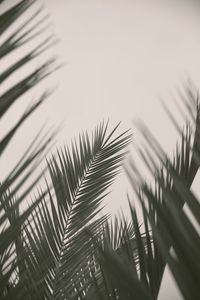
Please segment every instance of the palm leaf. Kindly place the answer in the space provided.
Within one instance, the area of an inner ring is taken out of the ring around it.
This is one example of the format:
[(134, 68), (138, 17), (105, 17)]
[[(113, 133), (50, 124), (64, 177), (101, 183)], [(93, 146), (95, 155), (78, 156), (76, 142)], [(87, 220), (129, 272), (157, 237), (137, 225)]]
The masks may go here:
[[(93, 221), (100, 209), (99, 206), (107, 193), (106, 191), (113, 181), (119, 171), (119, 168), (125, 155), (125, 148), (130, 140), (130, 136), (126, 132), (112, 139), (112, 137), (118, 126), (107, 136), (107, 125), (102, 124), (97, 127), (92, 136), (91, 142), (88, 134), (82, 134), (79, 139), (79, 143), (73, 143), (71, 149), (66, 147), (62, 150), (58, 151), (57, 158), (54, 155), (48, 163), (52, 185), (52, 189), (47, 182), (48, 194), (41, 203), (35, 209), (31, 215), (31, 217), (24, 228), (24, 252), (23, 257), (27, 272), (25, 272), (19, 280), (19, 284), (28, 285), (22, 297), (29, 297), (34, 300), (32, 288), (37, 289), (37, 297), (52, 297), (55, 299), (64, 299), (66, 296), (71, 297), (75, 294), (74, 285), (77, 279), (78, 266), (86, 263), (91, 251), (88, 247), (90, 243), (90, 239), (86, 240), (85, 226), (87, 226), (90, 233), (95, 233), (99, 226), (104, 220), (104, 218), (97, 221)], [(85, 283), (86, 290), (88, 283)]]
[[(33, 87), (43, 79), (54, 71), (57, 67), (55, 58), (49, 58), (33, 71), (28, 74), (24, 74), (24, 78), (9, 86), (5, 89), (4, 84), (14, 75), (30, 62), (44, 52), (53, 44), (55, 40), (52, 35), (45, 35), (46, 24), (47, 18), (42, 16), (42, 7), (37, 8), (35, 1), (23, 0), (5, 10), (0, 16), (0, 29), (1, 37), (0, 56), (6, 67), (2, 71), (0, 77), (0, 81), (2, 89), (0, 101), (0, 116), (2, 126), (4, 121), (3, 117), (9, 113), (9, 109), (17, 102), (20, 101), (20, 97), (28, 92)], [(45, 132), (41, 131), (33, 140), (31, 144), (23, 154), (21, 158), (16, 165), (12, 168), (7, 176), (2, 179), (0, 187), (0, 216), (1, 240), (0, 251), (1, 255), (0, 286), (0, 297), (8, 297), (7, 291), (12, 294), (12, 289), (10, 278), (14, 278), (15, 270), (19, 267), (17, 261), (21, 260), (20, 249), (21, 245), (21, 230), (23, 225), (37, 204), (41, 201), (42, 197), (38, 197), (33, 205), (21, 212), (20, 205), (43, 175), (40, 174), (31, 180), (34, 171), (41, 161), (51, 145), (57, 131)], [(47, 98), (50, 92), (46, 92), (31, 104), (27, 102), (27, 107), (24, 111), (19, 119), (13, 121), (12, 128), (5, 133), (0, 139), (0, 155), (4, 154), (4, 152), (16, 133), (21, 127)], [(22, 49), (25, 44), (30, 46), (28, 53), (22, 51), (23, 55), (16, 60), (13, 64), (9, 65), (9, 55), (15, 55), (15, 49)], [(3, 5), (9, 6), (9, 1), (1, 1), (0, 4), (3, 11)], [(27, 17), (26, 13), (30, 14), (28, 20), (24, 22), (20, 25), (20, 21)], [(17, 192), (20, 195), (16, 198)]]
[[(178, 230), (176, 222), (178, 222), (177, 216), (181, 214), (180, 224), (185, 220), (186, 224), (189, 224), (187, 220), (182, 209), (185, 203), (189, 203), (194, 215), (198, 218), (198, 201), (191, 201), (190, 188), (199, 167), (199, 112), (198, 103), (193, 100), (191, 103), (185, 102), (188, 113), (195, 125), (186, 125), (185, 131), (181, 130), (172, 114), (167, 110), (168, 114), (178, 130), (181, 134), (181, 145), (177, 146), (175, 154), (172, 160), (168, 158), (163, 150), (145, 126), (141, 127), (144, 136), (149, 146), (150, 147), (140, 152), (147, 167), (155, 178), (155, 188), (153, 189), (145, 183), (141, 184), (140, 192), (133, 186), (133, 178), (129, 170), (128, 174), (134, 189), (142, 206), (145, 218), (143, 219), (146, 227), (150, 221), (152, 229), (152, 241), (151, 245), (154, 249), (151, 256), (148, 256), (149, 263), (152, 275), (157, 274), (153, 277), (147, 273), (151, 283), (151, 291), (156, 299), (159, 291), (166, 263), (172, 264), (172, 273), (174, 273), (173, 266), (181, 278), (178, 266), (178, 272), (169, 251), (172, 244), (172, 236), (177, 237), (182, 235)], [(184, 296), (188, 298), (191, 287), (183, 277), (183, 282), (177, 282)], [(190, 223), (190, 231), (193, 232), (194, 244), (194, 248), (198, 249), (197, 246), (197, 237), (194, 233), (195, 231), (194, 227)], [(179, 249), (179, 254), (182, 256), (185, 250), (183, 243)], [(156, 157), (161, 161), (161, 169), (157, 168)], [(191, 112), (196, 106), (196, 119)], [(189, 234), (189, 225), (184, 235)], [(188, 284), (188, 289), (183, 290), (183, 286)], [(193, 296), (197, 291), (197, 287), (193, 289)], [(146, 269), (141, 266), (144, 273)], [(182, 279), (176, 277), (178, 281)], [(187, 269), (188, 274), (192, 275)], [(134, 172), (134, 166), (131, 171)], [(172, 215), (176, 216), (174, 219)], [(145, 221), (146, 218), (149, 222)]]

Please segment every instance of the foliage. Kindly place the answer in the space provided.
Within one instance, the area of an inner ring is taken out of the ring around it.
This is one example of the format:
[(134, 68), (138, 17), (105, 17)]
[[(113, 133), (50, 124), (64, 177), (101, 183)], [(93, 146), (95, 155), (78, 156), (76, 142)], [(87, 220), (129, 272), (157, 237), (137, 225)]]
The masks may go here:
[[(19, 162), (1, 184), (1, 219), (1, 275), (0, 292), (1, 298), (28, 299), (48, 298), (50, 297), (59, 298), (67, 291), (63, 287), (63, 280), (68, 283), (70, 272), (80, 258), (75, 250), (83, 247), (85, 234), (82, 229), (87, 225), (91, 232), (104, 221), (104, 217), (99, 220), (94, 218), (100, 210), (99, 206), (106, 193), (106, 191), (119, 171), (119, 167), (125, 155), (125, 147), (129, 142), (131, 135), (124, 133), (119, 136), (114, 135), (117, 127), (108, 134), (107, 125), (102, 123), (95, 130), (90, 141), (88, 133), (80, 135), (78, 143), (74, 143), (71, 148), (65, 147), (47, 161), (50, 180), (46, 174), (46, 188), (38, 189), (38, 194), (33, 197), (30, 193), (43, 175), (42, 173), (27, 186), (27, 181), (44, 156), (46, 150), (55, 133), (46, 134), (42, 136), (38, 135)], [(0, 22), (1, 26), (1, 33), (5, 35), (0, 50), (1, 58), (7, 59), (11, 52), (41, 36), (42, 41), (15, 63), (8, 66), (1, 75), (1, 83), (5, 82), (12, 75), (49, 48), (54, 42), (54, 38), (50, 36), (43, 38), (45, 27), (40, 27), (44, 22), (41, 7), (37, 8), (34, 1), (24, 0), (11, 7), (1, 14)], [(0, 104), (0, 112), (1, 118), (18, 99), (57, 68), (55, 57), (51, 58), (11, 87), (2, 94)], [(30, 105), (21, 117), (1, 141), (0, 147), (1, 155), (6, 148), (11, 139), (24, 122), (43, 102), (49, 96), (49, 92), (45, 92), (34, 104)], [(29, 10), (30, 17), (20, 25), (16, 22)], [(28, 208), (22, 211), (20, 205), (24, 199), (29, 203)], [(24, 185), (26, 190), (19, 196), (16, 195)], [(17, 24), (15, 29), (9, 31), (12, 23)], [(63, 272), (64, 267), (67, 271)]]
[[(21, 96), (27, 96), (27, 92), (43, 79), (52, 73), (58, 66), (56, 63), (56, 58), (49, 58), (41, 65), (19, 80), (13, 81), (12, 76), (16, 74), (37, 57), (50, 47), (54, 41), (54, 36), (48, 36), (44, 39), (41, 35), (46, 30), (42, 26), (43, 21), (36, 18), (43, 12), (41, 7), (35, 10), (34, 1), (22, 1), (14, 5), (9, 7), (9, 1), (1, 1), (0, 7), (2, 12), (0, 16), (0, 27), (1, 39), (0, 56), (2, 60), (7, 62), (6, 67), (1, 73), (0, 77), (0, 81), (2, 89), (0, 101), (0, 112), (1, 124), (3, 127), (4, 121), (4, 116), (9, 115), (9, 111), (14, 105), (20, 101)], [(0, 193), (0, 223), (1, 239), (0, 252), (1, 256), (0, 275), (0, 298), (7, 294), (7, 291), (10, 287), (9, 278), (14, 270), (17, 266), (16, 261), (16, 253), (20, 254), (20, 242), (21, 228), (30, 214), (41, 199), (37, 197), (34, 203), (25, 210), (21, 211), (21, 204), (40, 179), (42, 174), (32, 177), (34, 171), (39, 165), (48, 149), (51, 145), (57, 131), (45, 132), (41, 130), (27, 149), (22, 155), (17, 164), (13, 167), (5, 178), (1, 178)], [(30, 116), (37, 110), (46, 99), (50, 92), (46, 91), (36, 100), (31, 102), (27, 99), (27, 107), (18, 120), (12, 120), (12, 127), (5, 133), (0, 142), (0, 152), (1, 158), (16, 133)], [(16, 58), (13, 64), (11, 55), (15, 55), (16, 51), (32, 43), (36, 38), (35, 48), (18, 58)], [(21, 24), (18, 22), (27, 11), (30, 11), (29, 18)], [(7, 83), (11, 82), (8, 88), (5, 87)], [(15, 197), (19, 193), (18, 199)], [(40, 41), (38, 43), (37, 37)], [(24, 186), (23, 192), (21, 192)]]
[[(144, 125), (140, 125), (140, 129), (146, 141), (146, 145), (140, 152), (142, 158), (154, 178), (154, 184), (147, 184), (131, 160), (126, 171), (135, 196), (128, 196), (131, 218), (127, 219), (123, 214), (111, 222), (109, 216), (100, 216), (102, 201), (119, 171), (127, 152), (125, 147), (130, 143), (131, 136), (127, 131), (116, 137), (117, 126), (108, 134), (108, 124), (101, 123), (90, 136), (87, 132), (81, 134), (76, 142), (72, 143), (71, 147), (65, 146), (47, 160), (47, 173), (38, 176), (27, 185), (27, 181), (43, 159), (56, 132), (39, 134), (7, 177), (2, 180), (0, 187), (0, 299), (95, 299), (100, 300), (157, 299), (166, 264), (168, 265), (182, 294), (185, 299), (197, 299), (200, 291), (198, 281), (200, 270), (200, 256), (199, 252), (200, 242), (198, 229), (200, 216), (199, 199), (190, 189), (199, 168), (199, 153), (200, 113), (198, 101), (193, 95), (189, 85), (186, 90), (186, 97), (181, 96), (191, 120), (184, 130), (180, 129), (172, 114), (166, 110), (181, 135), (181, 141), (172, 159), (168, 157), (153, 136)], [(41, 26), (46, 19), (38, 19), (42, 12), (42, 8), (35, 9), (35, 0), (23, 0), (0, 14), (0, 32), (4, 38), (0, 48), (0, 57), (8, 60), (10, 53), (39, 37), (43, 40), (14, 63), (8, 66), (0, 76), (0, 82), (4, 83), (14, 74), (49, 48), (55, 40), (51, 35), (44, 38), (40, 35), (45, 33), (45, 27)], [(28, 91), (57, 68), (56, 58), (50, 58), (46, 62), (3, 92), (0, 101), (0, 118), (9, 113), (9, 109)], [(21, 126), (44, 101), (49, 95), (48, 90), (38, 100), (28, 107), (19, 119), (0, 141), (0, 155), (2, 155), (15, 134)], [(143, 217), (140, 221), (134, 205), (136, 201), (140, 202)], [(21, 25), (17, 25), (17, 20), (23, 17), (28, 10), (32, 15)], [(28, 202), (28, 207), (22, 211), (21, 203)], [(46, 184), (40, 187), (39, 183), (42, 177)], [(135, 176), (140, 179), (140, 186), (135, 183)], [(8, 32), (14, 23), (17, 28)], [(8, 1), (0, 1), (1, 6)], [(19, 193), (23, 186), (25, 192)], [(38, 192), (32, 192), (36, 186)]]

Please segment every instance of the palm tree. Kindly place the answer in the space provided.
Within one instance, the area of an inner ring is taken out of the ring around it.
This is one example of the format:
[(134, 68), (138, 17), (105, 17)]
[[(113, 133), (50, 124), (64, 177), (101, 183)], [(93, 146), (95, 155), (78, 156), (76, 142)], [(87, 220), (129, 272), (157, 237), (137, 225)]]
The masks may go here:
[[(131, 136), (127, 131), (116, 137), (117, 126), (108, 134), (108, 124), (101, 123), (90, 136), (87, 132), (81, 135), (70, 147), (65, 146), (47, 160), (47, 172), (39, 175), (28, 186), (26, 183), (45, 155), (56, 132), (51, 132), (48, 136), (39, 134), (18, 163), (0, 185), (0, 231), (1, 238), (0, 249), (0, 295), (2, 299), (99, 299), (103, 300), (152, 299), (157, 299), (166, 264), (168, 264), (184, 299), (197, 299), (200, 291), (198, 281), (200, 271), (199, 236), (194, 220), (199, 224), (200, 211), (198, 199), (190, 189), (199, 167), (199, 105), (188, 87), (187, 98), (183, 98), (192, 124), (184, 130), (180, 129), (170, 111), (167, 112), (182, 136), (180, 147), (177, 147), (173, 160), (169, 159), (149, 131), (142, 125), (141, 130), (147, 142), (147, 148), (141, 150), (141, 156), (154, 177), (154, 186), (144, 182), (142, 176), (131, 161), (127, 173), (135, 194), (135, 198), (128, 196), (131, 217), (128, 221), (123, 215), (111, 222), (108, 215), (99, 217), (102, 201), (119, 170), (127, 151), (125, 150), (130, 141)], [(36, 20), (43, 10), (34, 8), (35, 0), (23, 0), (4, 11), (0, 17), (0, 32), (5, 35), (0, 51), (1, 58), (6, 59), (11, 52), (43, 34), (42, 19)], [(12, 86), (0, 98), (0, 117), (4, 116), (12, 105), (24, 94), (57, 68), (56, 58), (50, 59)], [(0, 76), (0, 83), (4, 82), (15, 72), (47, 50), (55, 40), (49, 35), (12, 65), (7, 67)], [(20, 119), (2, 139), (0, 143), (0, 155), (4, 152), (15, 133), (29, 116), (42, 104), (50, 93), (46, 92), (36, 102), (27, 108)], [(10, 34), (9, 27), (25, 14), (28, 9), (32, 16)], [(139, 220), (134, 205), (134, 201), (139, 201), (143, 214), (142, 225)], [(28, 202), (27, 209), (22, 210), (20, 204), (24, 201)], [(139, 186), (135, 184), (135, 175), (142, 182)], [(45, 182), (45, 187), (40, 185), (41, 177)], [(190, 210), (190, 214), (185, 213), (185, 205)], [(1, 8), (8, 0), (0, 1)], [(161, 166), (157, 167), (156, 158), (160, 161)], [(25, 191), (20, 193), (22, 185)], [(33, 193), (35, 186), (38, 191)]]

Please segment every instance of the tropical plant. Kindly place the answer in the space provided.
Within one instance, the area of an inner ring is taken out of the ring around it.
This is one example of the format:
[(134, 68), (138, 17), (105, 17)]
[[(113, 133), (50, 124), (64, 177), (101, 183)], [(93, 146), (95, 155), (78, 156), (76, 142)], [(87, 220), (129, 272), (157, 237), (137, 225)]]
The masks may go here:
[[(2, 180), (0, 188), (0, 200), (1, 212), (0, 216), (1, 240), (0, 297), (7, 299), (46, 299), (50, 297), (57, 299), (68, 293), (62, 284), (70, 281), (70, 273), (80, 259), (78, 252), (84, 244), (84, 238), (85, 234), (82, 229), (87, 225), (91, 233), (106, 217), (93, 220), (99, 211), (99, 206), (106, 193), (107, 189), (114, 179), (125, 154), (124, 150), (130, 139), (130, 135), (125, 133), (115, 137), (115, 132), (118, 126), (108, 134), (107, 130), (108, 124), (101, 123), (95, 130), (90, 140), (87, 133), (80, 135), (78, 143), (74, 143), (71, 148), (65, 147), (47, 161), (50, 180), (43, 172), (27, 185), (27, 180), (32, 176), (33, 172), (42, 160), (55, 133), (38, 135), (8, 176)], [(54, 39), (51, 35), (43, 38), (46, 26), (42, 27), (47, 18), (42, 15), (42, 8), (35, 6), (36, 1), (24, 0), (4, 10), (2, 5), (10, 1), (1, 1), (2, 13), (0, 17), (0, 25), (2, 37), (0, 52), (1, 58), (8, 61), (10, 53), (28, 43), (41, 36), (42, 40), (31, 49), (11, 65), (6, 66), (0, 77), (1, 83), (6, 82), (11, 76), (44, 52), (54, 43)], [(57, 68), (56, 58), (51, 58), (32, 71), (21, 80), (15, 83), (1, 95), (0, 104), (0, 112), (1, 118), (18, 99)], [(1, 155), (16, 132), (28, 117), (42, 104), (50, 92), (45, 92), (36, 102), (28, 107), (20, 119), (2, 139), (0, 145)], [(30, 194), (33, 189), (42, 177), (46, 179), (46, 188), (38, 188), (38, 193)], [(21, 203), (25, 201), (29, 204), (27, 209), (22, 209)], [(28, 10), (28, 17), (24, 22), (23, 18)], [(22, 24), (17, 22), (21, 18)], [(16, 27), (10, 29), (14, 23)]]
[[(8, 1), (1, 1), (0, 4), (1, 13), (0, 18), (0, 29), (1, 39), (0, 54), (1, 62), (6, 62), (0, 76), (1, 89), (0, 108), (1, 128), (3, 128), (5, 115), (9, 115), (9, 111), (14, 105), (20, 101), (21, 96), (26, 96), (31, 89), (58, 67), (56, 62), (56, 58), (50, 58), (38, 67), (28, 73), (24, 73), (23, 78), (19, 80), (17, 74), (31, 62), (51, 46), (54, 41), (54, 36), (48, 36), (44, 39), (41, 34), (46, 31), (44, 27), (46, 19), (42, 20), (39, 18), (42, 13), (42, 7), (34, 7), (34, 1), (21, 1), (14, 5)], [(34, 137), (33, 141), (21, 157), (18, 162), (10, 171), (7, 176), (1, 178), (0, 193), (0, 229), (1, 233), (0, 253), (1, 257), (0, 274), (0, 297), (6, 294), (6, 290), (9, 289), (9, 278), (14, 269), (17, 268), (16, 259), (16, 253), (21, 251), (17, 245), (20, 241), (20, 235), (21, 227), (36, 205), (40, 200), (39, 198), (25, 210), (21, 211), (20, 208), (26, 197), (40, 179), (42, 174), (33, 177), (34, 171), (43, 159), (46, 152), (51, 145), (55, 135), (56, 131), (46, 132), (43, 130)], [(0, 141), (0, 149), (1, 161), (3, 160), (2, 156), (16, 133), (30, 116), (37, 110), (49, 95), (49, 91), (45, 91), (37, 100), (31, 102), (28, 98), (26, 108), (19, 119), (12, 120), (12, 127), (6, 131)], [(36, 45), (26, 52), (25, 49), (20, 55), (16, 55), (16, 51), (23, 48), (26, 45), (30, 46), (30, 41)], [(24, 19), (23, 18), (30, 10), (30, 15)], [(12, 58), (16, 56), (14, 63)], [(21, 20), (21, 24), (17, 22)]]
[[(154, 177), (154, 186), (146, 183), (134, 164), (130, 161), (127, 171), (136, 198), (128, 197), (130, 207), (131, 217), (129, 222), (122, 218), (113, 225), (108, 224), (104, 230), (99, 244), (97, 239), (98, 254), (96, 260), (96, 268), (97, 272), (92, 275), (86, 298), (83, 294), (79, 299), (157, 299), (166, 264), (168, 265), (181, 292), (184, 299), (197, 299), (200, 291), (199, 285), (200, 265), (199, 260), (200, 256), (199, 251), (200, 242), (199, 233), (200, 206), (198, 198), (191, 190), (191, 186), (199, 168), (199, 141), (200, 123), (198, 98), (195, 99), (193, 90), (187, 86), (186, 91), (185, 105), (191, 122), (187, 124), (185, 130), (181, 130), (172, 114), (167, 110), (170, 117), (181, 135), (181, 143), (177, 147), (172, 161), (166, 154), (150, 132), (144, 125), (140, 125), (140, 129), (146, 141), (146, 148), (140, 149), (140, 154), (147, 167)], [(139, 221), (134, 206), (135, 200), (140, 202), (143, 214), (143, 222), (142, 227)], [(135, 183), (140, 179), (140, 184)], [(82, 272), (87, 274), (85, 270)]]
[[(99, 124), (91, 136), (87, 133), (81, 134), (78, 141), (73, 143), (70, 148), (66, 146), (47, 159), (47, 172), (39, 175), (27, 185), (27, 180), (31, 178), (34, 171), (43, 159), (55, 134), (53, 131), (48, 135), (38, 135), (19, 162), (7, 176), (1, 180), (0, 191), (0, 298), (5, 299), (95, 299), (100, 300), (157, 299), (166, 264), (168, 264), (184, 299), (197, 299), (200, 291), (198, 281), (200, 273), (199, 234), (199, 227), (200, 208), (198, 199), (190, 189), (199, 167), (199, 144), (200, 120), (198, 99), (196, 100), (192, 91), (188, 86), (186, 97), (181, 96), (192, 122), (182, 131), (170, 111), (167, 112), (181, 135), (181, 143), (177, 148), (172, 160), (168, 157), (150, 132), (143, 125), (139, 126), (148, 145), (140, 151), (142, 158), (154, 178), (154, 186), (146, 183), (134, 164), (130, 161), (126, 171), (136, 197), (128, 196), (131, 217), (127, 219), (123, 214), (112, 222), (107, 215), (98, 215), (102, 207), (101, 203), (119, 170), (127, 151), (125, 150), (131, 137), (128, 131), (116, 137), (115, 133), (117, 126), (108, 134), (108, 124)], [(0, 49), (1, 58), (8, 60), (10, 53), (44, 33), (42, 24), (46, 18), (38, 19), (42, 12), (42, 8), (34, 9), (35, 0), (24, 0), (4, 10), (0, 17), (0, 33), (4, 36)], [(50, 59), (12, 86), (2, 94), (0, 101), (0, 113), (1, 119), (18, 99), (39, 82), (57, 68), (55, 57)], [(49, 48), (54, 41), (51, 36), (47, 36), (29, 52), (4, 70), (0, 77), (0, 83), (6, 82), (12, 75)], [(29, 107), (22, 116), (5, 135), (0, 142), (0, 154), (2, 155), (16, 132), (30, 115), (42, 104), (50, 93), (46, 92), (36, 102)], [(134, 206), (134, 201), (140, 201), (143, 218), (140, 220)], [(20, 25), (15, 22), (27, 13), (28, 9), (32, 15)], [(12, 33), (8, 31), (12, 24), (17, 24)], [(23, 210), (21, 205), (25, 200), (29, 205)], [(1, 8), (9, 1), (1, 0)], [(136, 184), (135, 176), (140, 180), (140, 185)], [(40, 183), (41, 177), (46, 184)]]

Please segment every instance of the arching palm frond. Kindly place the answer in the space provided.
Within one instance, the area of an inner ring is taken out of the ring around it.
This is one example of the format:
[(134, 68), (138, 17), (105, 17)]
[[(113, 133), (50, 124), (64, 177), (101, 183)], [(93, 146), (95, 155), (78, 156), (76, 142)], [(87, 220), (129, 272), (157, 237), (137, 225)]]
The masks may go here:
[[(0, 94), (0, 115), (1, 129), (4, 125), (4, 116), (9, 116), (10, 108), (20, 101), (21, 96), (25, 96), (33, 87), (57, 68), (56, 63), (56, 58), (49, 58), (39, 66), (31, 68), (28, 74), (22, 70), (37, 57), (50, 47), (54, 41), (53, 36), (45, 33), (45, 29), (47, 18), (44, 18), (42, 7), (38, 7), (36, 1), (30, 0), (23, 0), (13, 5), (12, 1), (0, 1), (0, 32), (1, 36), (0, 55), (1, 61), (5, 67), (2, 68), (0, 78), (1, 89)], [(14, 270), (18, 267), (15, 256), (19, 254), (19, 247), (21, 232), (21, 227), (36, 205), (41, 199), (37, 198), (35, 203), (26, 210), (22, 211), (19, 206), (40, 179), (42, 174), (32, 178), (33, 172), (40, 163), (51, 144), (56, 132), (44, 132), (41, 130), (34, 138), (32, 143), (22, 155), (17, 164), (9, 171), (8, 175), (1, 179), (0, 192), (0, 254), (1, 258), (0, 273), (0, 297), (6, 296), (9, 289), (9, 279)], [(11, 129), (5, 130), (0, 139), (0, 150), (1, 162), (4, 158), (2, 156), (16, 133), (21, 127), (46, 99), (51, 92), (46, 91), (37, 99), (30, 104), (30, 100), (27, 97), (27, 108), (22, 110), (21, 117), (11, 120)], [(24, 72), (23, 79), (18, 79), (18, 72)], [(29, 51), (25, 46), (25, 45), (29, 47)], [(17, 54), (14, 50), (19, 50)], [(17, 198), (16, 193), (20, 193)]]
[[(126, 153), (125, 148), (130, 141), (130, 135), (125, 133), (112, 139), (112, 137), (117, 127), (107, 136), (107, 127), (102, 124), (95, 129), (91, 143), (87, 133), (80, 136), (79, 143), (73, 143), (71, 150), (67, 147), (57, 153), (58, 158), (53, 157), (48, 163), (52, 185), (52, 189), (48, 186), (48, 193), (32, 213), (31, 218), (24, 227), (23, 240), (23, 259), (21, 269), (25, 271), (19, 275), (18, 284), (19, 291), (21, 292), (20, 286), (23, 285), (23, 294), (19, 294), (19, 299), (25, 297), (28, 299), (48, 299), (52, 297), (54, 299), (73, 299), (77, 293), (80, 293), (80, 278), (77, 274), (79, 267), (85, 265), (92, 252), (90, 239), (86, 233), (85, 225), (90, 234), (95, 234), (101, 224), (105, 221), (105, 216), (98, 220), (94, 220), (100, 210), (99, 206), (106, 194), (107, 189), (113, 181), (119, 171), (119, 168)], [(82, 289), (87, 288), (87, 284), (82, 281)], [(45, 203), (49, 200), (49, 204)]]
[[(193, 201), (191, 205), (191, 186), (199, 167), (199, 111), (198, 102), (193, 98), (190, 102), (186, 102), (188, 115), (190, 115), (193, 124), (186, 126), (186, 130), (182, 131), (176, 122), (172, 114), (168, 111), (169, 116), (174, 123), (181, 134), (181, 145), (177, 146), (175, 154), (172, 160), (169, 159), (146, 127), (141, 128), (150, 149), (142, 152), (142, 157), (155, 179), (155, 189), (144, 183), (143, 183), (139, 192), (135, 190), (139, 200), (142, 205), (143, 210), (145, 227), (149, 222), (152, 228), (151, 241), (151, 247), (153, 247), (152, 255), (148, 255), (148, 260), (151, 267), (152, 278), (147, 270), (143, 270), (148, 276), (149, 285), (153, 279), (150, 290), (155, 299), (158, 295), (166, 264), (168, 263), (180, 289), (185, 299), (195, 299), (194, 295), (196, 295), (199, 290), (195, 277), (198, 273), (193, 261), (186, 261), (183, 265), (188, 263), (187, 275), (191, 278), (188, 282), (185, 275), (181, 276), (182, 268), (182, 258), (187, 248), (184, 244), (190, 236), (190, 232), (194, 248), (198, 250), (198, 236), (195, 228), (188, 218), (183, 209), (185, 205), (190, 207), (191, 212), (198, 222), (199, 201), (193, 196)], [(157, 165), (155, 161), (155, 153), (162, 165), (161, 169), (155, 172)], [(176, 260), (170, 250), (180, 249), (178, 254), (175, 250), (178, 262), (180, 258), (180, 265)], [(129, 177), (134, 189), (134, 183), (130, 170)], [(177, 246), (180, 235), (183, 242)], [(196, 108), (196, 117), (194, 117), (194, 112)], [(134, 172), (134, 166), (131, 171)], [(190, 96), (193, 94), (189, 91)], [(196, 260), (199, 258), (197, 254)], [(188, 257), (190, 252), (187, 252)], [(184, 228), (182, 232), (181, 227)]]

